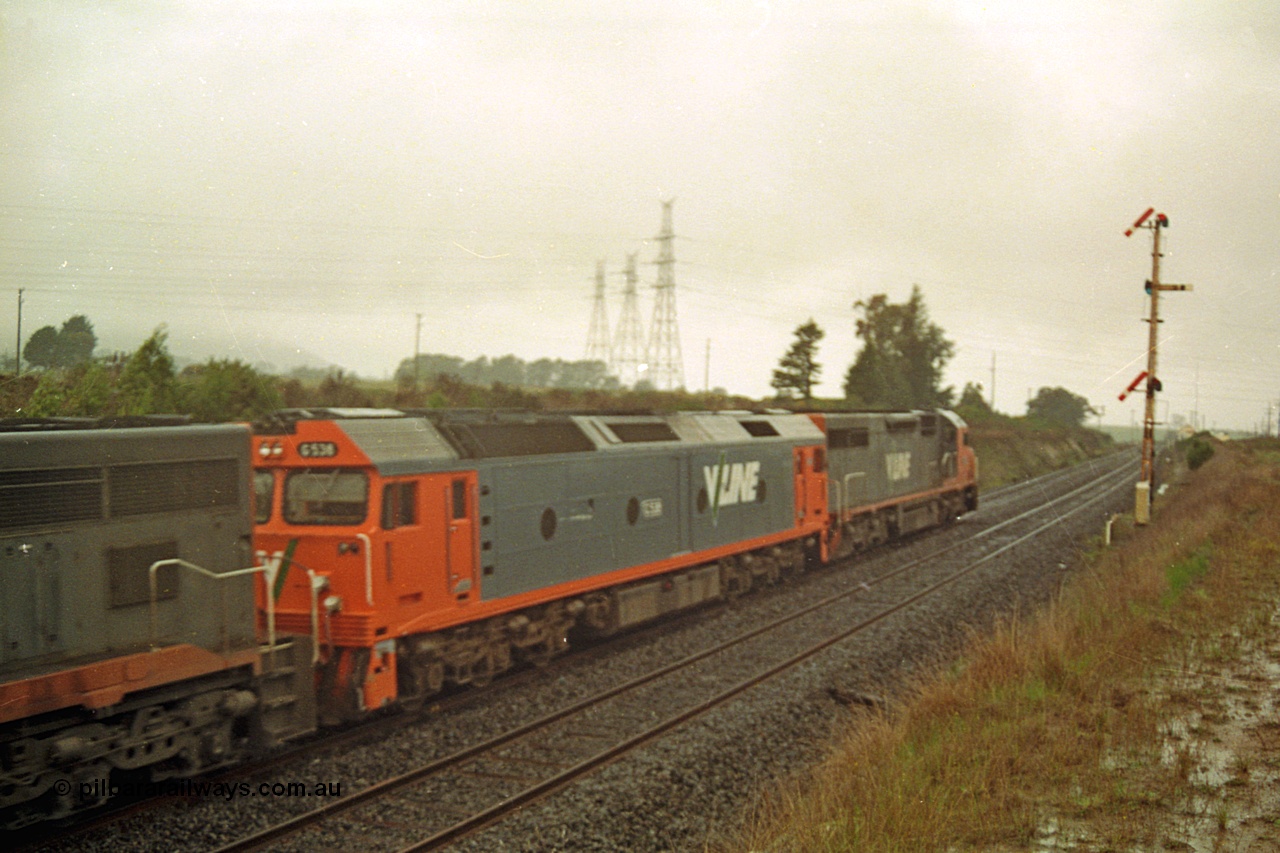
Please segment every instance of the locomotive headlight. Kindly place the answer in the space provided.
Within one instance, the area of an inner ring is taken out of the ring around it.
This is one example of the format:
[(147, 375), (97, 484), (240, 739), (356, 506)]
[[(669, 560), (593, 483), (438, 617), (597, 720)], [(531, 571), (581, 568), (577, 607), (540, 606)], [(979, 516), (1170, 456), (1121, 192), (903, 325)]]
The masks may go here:
[(258, 453), (261, 458), (265, 459), (282, 457), (284, 453), (284, 448), (281, 442), (270, 442), (264, 441), (259, 446)]

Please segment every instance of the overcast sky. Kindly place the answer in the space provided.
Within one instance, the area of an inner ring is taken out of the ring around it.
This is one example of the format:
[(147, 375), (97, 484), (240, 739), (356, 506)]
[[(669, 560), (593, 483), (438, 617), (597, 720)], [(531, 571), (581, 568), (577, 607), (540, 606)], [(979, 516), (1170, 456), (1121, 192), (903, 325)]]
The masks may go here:
[(1022, 415), (1029, 390), (1060, 385), (1106, 408), (1105, 422), (1141, 422), (1141, 397), (1115, 398), (1145, 365), (1151, 232), (1122, 233), (1150, 205), (1168, 215), (1161, 280), (1196, 286), (1162, 299), (1161, 408), (1224, 427), (1253, 427), (1280, 398), (1280, 148), (1280, 8), (1272, 2), (879, 3), (839, 2), (312, 2), (79, 3), (8, 0), (0, 45), (0, 351), (13, 352), (18, 288), (23, 288), (23, 336), (82, 312), (95, 324), (102, 350), (131, 350), (163, 323), (175, 354), (275, 364), (332, 363), (369, 377), (385, 377), (413, 350), (415, 313), (423, 313), (423, 352), (576, 359), (585, 356), (596, 261), (607, 261), (610, 324), (618, 323), (625, 255), (639, 252), (643, 322), (649, 326), (662, 199), (674, 198), (677, 303), (687, 385), (762, 396), (795, 328), (812, 316), (824, 330), (822, 396), (836, 396), (856, 350), (853, 302), (880, 293), (902, 302), (919, 283), (932, 318), (957, 345), (946, 381), (990, 383), (994, 355), (997, 409)]

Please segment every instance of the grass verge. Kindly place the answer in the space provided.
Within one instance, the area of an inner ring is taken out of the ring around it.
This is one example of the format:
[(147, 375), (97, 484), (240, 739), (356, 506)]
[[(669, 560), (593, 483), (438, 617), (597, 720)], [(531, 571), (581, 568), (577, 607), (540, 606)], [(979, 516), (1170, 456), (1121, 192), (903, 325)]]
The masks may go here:
[[(975, 637), (961, 661), (919, 685), (891, 714), (861, 714), (827, 760), (809, 776), (770, 793), (730, 849), (763, 851), (890, 851), (1023, 849), (1063, 821), (1087, 822), (1092, 846), (1105, 850), (1159, 842), (1167, 831), (1166, 816), (1200, 795), (1196, 751), (1169, 738), (1170, 719), (1206, 697), (1187, 694), (1180, 676), (1269, 634), (1280, 593), (1280, 516), (1269, 510), (1280, 504), (1280, 468), (1273, 445), (1227, 447), (1189, 477), (1159, 508), (1154, 525), (1134, 531), (1111, 549), (1094, 553), (1052, 606), (1028, 619), (1009, 621), (987, 636)], [(1219, 805), (1218, 824), (1226, 828), (1228, 806)]]

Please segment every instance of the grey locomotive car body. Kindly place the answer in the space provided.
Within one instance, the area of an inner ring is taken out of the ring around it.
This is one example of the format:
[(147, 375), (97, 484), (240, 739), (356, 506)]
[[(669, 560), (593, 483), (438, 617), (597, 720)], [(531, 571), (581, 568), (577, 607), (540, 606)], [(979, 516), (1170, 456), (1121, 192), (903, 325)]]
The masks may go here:
[(825, 416), (828, 447), (828, 484), (831, 512), (846, 523), (846, 538), (860, 546), (928, 527), (975, 507), (976, 489), (971, 482), (958, 483), (957, 465), (966, 423), (955, 414), (944, 410), (930, 411), (876, 412), (829, 414)]
[(157, 594), (153, 621), (149, 569), (154, 562), (177, 558), (219, 574), (250, 566), (250, 543), (248, 429), (234, 426), (185, 426), (0, 432), (0, 675), (31, 665), (51, 666), (82, 658), (147, 650), (154, 645), (181, 642), (212, 650), (251, 647), (255, 641), (255, 613), (251, 577), (216, 585), (169, 564), (156, 572)]
[(702, 553), (712, 559), (719, 548), (740, 548), (754, 540), (796, 531), (796, 490), (793, 486), (795, 447), (822, 445), (823, 433), (805, 416), (741, 416), (718, 414), (688, 414), (659, 417), (627, 416), (574, 417), (573, 422), (590, 439), (594, 452), (477, 460), (481, 515), (493, 522), (482, 527), (483, 597), (499, 598), (567, 582), (580, 581), (619, 570), (674, 560), (687, 564)]
[(104, 421), (8, 421), (0, 424), (0, 828), (13, 829), (97, 807), (112, 796), (111, 785), (80, 785), (85, 779), (106, 780), (115, 772), (150, 773), (152, 780), (189, 776), (236, 762), (252, 751), (315, 728), (310, 639), (271, 645), (265, 658), (258, 637), (251, 545), (249, 431), (243, 426), (189, 426), (162, 416), (112, 424)]

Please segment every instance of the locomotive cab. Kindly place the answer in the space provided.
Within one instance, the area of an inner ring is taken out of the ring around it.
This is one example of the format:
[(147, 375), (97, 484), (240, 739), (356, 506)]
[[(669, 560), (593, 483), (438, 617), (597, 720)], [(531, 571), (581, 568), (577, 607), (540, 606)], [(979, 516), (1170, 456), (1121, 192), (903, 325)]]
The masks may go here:
[[(396, 453), (388, 443), (405, 439), (379, 427), (378, 412), (360, 411), (358, 420), (298, 420), (281, 429), (260, 429), (254, 439), (255, 546), (259, 560), (267, 567), (278, 629), (310, 634), (315, 638), (319, 657), (319, 698), (326, 720), (340, 719), (387, 705), (397, 698), (397, 642), (412, 621), (444, 611), (456, 612), (478, 598), (475, 507), (477, 491), (475, 471), (401, 472), (378, 452)], [(359, 443), (347, 431), (363, 430)]]
[(975, 511), (978, 506), (978, 463), (976, 454), (970, 442), (970, 432), (966, 422), (959, 415), (947, 410), (940, 410), (939, 413), (945, 426), (944, 439), (948, 452), (953, 454), (954, 464), (950, 473), (950, 480), (962, 489), (965, 511)]

